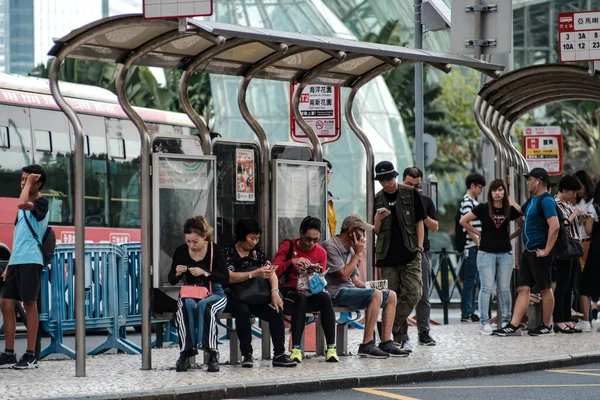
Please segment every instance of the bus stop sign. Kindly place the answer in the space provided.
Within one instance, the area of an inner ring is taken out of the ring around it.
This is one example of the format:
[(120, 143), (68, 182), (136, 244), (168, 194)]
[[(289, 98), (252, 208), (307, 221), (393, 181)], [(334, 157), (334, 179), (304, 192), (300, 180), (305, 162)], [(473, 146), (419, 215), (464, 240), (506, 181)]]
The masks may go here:
[(561, 62), (570, 62), (591, 61), (600, 60), (600, 11), (588, 11), (584, 12), (567, 12), (559, 13), (558, 22), (560, 58)]
[(209, 16), (213, 14), (213, 0), (143, 0), (143, 12), (144, 18), (149, 19), (174, 18), (179, 18), (201, 16)]
[(526, 127), (523, 137), (524, 144), (523, 148), (524, 156), (528, 164), (531, 169), (538, 167), (544, 168), (552, 176), (557, 176), (562, 174), (564, 169), (563, 142), (561, 128), (557, 126), (539, 126), (537, 127)]
[[(321, 144), (335, 142), (340, 138), (341, 132), (340, 88), (336, 86), (318, 85), (306, 85), (300, 98), (299, 110), (305, 121), (310, 125), (314, 132), (321, 141)], [(293, 114), (292, 106), (292, 99), (298, 84), (290, 83), (290, 132), (292, 140), (303, 143), (309, 142), (308, 137), (296, 121)]]

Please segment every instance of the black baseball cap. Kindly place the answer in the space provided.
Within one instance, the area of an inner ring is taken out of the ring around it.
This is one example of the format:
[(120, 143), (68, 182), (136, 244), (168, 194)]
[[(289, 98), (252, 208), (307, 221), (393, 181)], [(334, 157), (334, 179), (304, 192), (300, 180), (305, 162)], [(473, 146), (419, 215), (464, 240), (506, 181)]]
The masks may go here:
[(392, 162), (386, 161), (380, 161), (375, 167), (375, 180), (379, 181), (393, 179), (399, 175), (394, 166)]
[(524, 174), (525, 178), (533, 177), (545, 182), (549, 182), (549, 176), (547, 171), (543, 168), (534, 168), (528, 173)]

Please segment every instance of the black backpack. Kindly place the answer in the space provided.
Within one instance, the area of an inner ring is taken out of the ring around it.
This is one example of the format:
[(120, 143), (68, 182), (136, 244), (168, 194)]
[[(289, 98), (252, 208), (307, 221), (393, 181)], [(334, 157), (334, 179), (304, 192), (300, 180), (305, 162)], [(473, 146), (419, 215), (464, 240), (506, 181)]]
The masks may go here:
[(50, 263), (54, 255), (55, 250), (56, 246), (56, 236), (54, 231), (49, 225), (44, 233), (41, 243), (38, 236), (31, 225), (26, 215), (25, 214), (24, 218), (27, 225), (30, 231), (35, 239), (42, 254), (43, 258), (43, 265), (46, 266)]
[[(569, 237), (564, 223), (565, 217), (560, 209), (554, 200), (557, 216), (559, 220), (559, 226), (558, 235), (555, 243), (553, 249), (554, 254), (558, 257), (567, 250)], [(543, 212), (542, 203), (543, 199), (547, 197), (551, 197), (551, 193), (545, 192), (540, 197), (538, 201), (537, 208), (537, 212), (544, 218), (542, 218), (547, 227), (547, 220)]]
[[(460, 223), (460, 219), (462, 218), (461, 212), (461, 208), (460, 203), (455, 216), (455, 231), (454, 246), (456, 251), (461, 253), (464, 251), (467, 239), (467, 234)], [(461, 203), (462, 205), (462, 200)]]

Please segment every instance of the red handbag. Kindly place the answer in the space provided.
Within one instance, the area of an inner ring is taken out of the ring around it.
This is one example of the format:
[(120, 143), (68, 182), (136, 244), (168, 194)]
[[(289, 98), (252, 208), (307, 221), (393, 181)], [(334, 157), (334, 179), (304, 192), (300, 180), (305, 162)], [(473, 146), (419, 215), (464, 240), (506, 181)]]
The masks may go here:
[[(212, 282), (209, 281), (209, 289), (203, 286), (185, 285), (181, 286), (180, 291), (180, 298), (184, 299), (186, 298), (197, 299), (199, 300), (204, 299), (212, 295)], [(213, 247), (212, 243), (209, 243), (210, 249), (210, 263), (209, 272), (212, 272), (213, 258)]]

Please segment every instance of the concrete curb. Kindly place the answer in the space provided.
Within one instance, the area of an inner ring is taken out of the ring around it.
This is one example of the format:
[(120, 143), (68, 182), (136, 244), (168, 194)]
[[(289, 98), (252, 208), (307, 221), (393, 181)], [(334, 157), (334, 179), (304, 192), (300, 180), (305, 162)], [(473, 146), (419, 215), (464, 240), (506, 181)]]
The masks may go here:
[(218, 385), (193, 386), (182, 388), (175, 388), (150, 391), (142, 391), (54, 398), (49, 400), (67, 399), (80, 400), (84, 399), (93, 400), (107, 399), (156, 400), (217, 400), (231, 398), (243, 398), (289, 394), (299, 392), (311, 392), (374, 386), (380, 387), (388, 385), (405, 384), (439, 380), (459, 379), (518, 373), (574, 366), (593, 363), (600, 363), (600, 351), (591, 353), (577, 353), (566, 355), (532, 358), (524, 360), (512, 360), (493, 363), (471, 363), (435, 368), (416, 369), (399, 371), (381, 371), (375, 374), (367, 373), (337, 375), (329, 376), (317, 381), (302, 378), (287, 380), (254, 382), (250, 384), (237, 383)]

